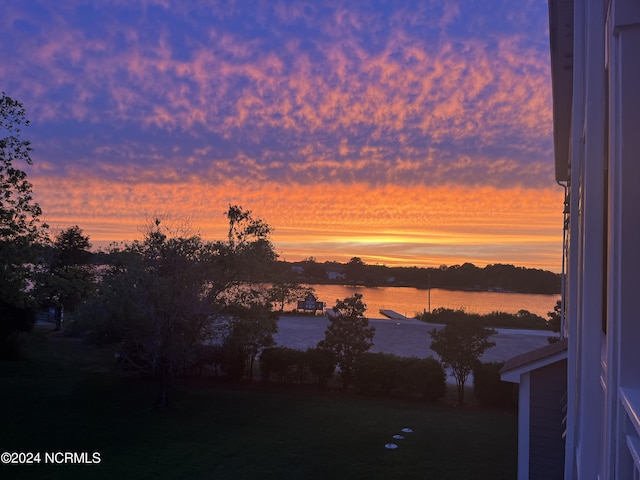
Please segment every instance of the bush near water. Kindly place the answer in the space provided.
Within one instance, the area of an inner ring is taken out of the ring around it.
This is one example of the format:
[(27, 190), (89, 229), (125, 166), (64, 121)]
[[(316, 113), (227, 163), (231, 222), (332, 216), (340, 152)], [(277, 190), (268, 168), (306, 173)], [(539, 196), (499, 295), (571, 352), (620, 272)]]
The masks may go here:
[(418, 319), (428, 323), (446, 324), (446, 325), (463, 321), (468, 321), (485, 327), (496, 328), (508, 328), (542, 330), (552, 330), (552, 324), (542, 317), (525, 310), (520, 310), (515, 314), (497, 311), (486, 314), (469, 313), (462, 309), (451, 309), (442, 307), (434, 309), (431, 313), (426, 312), (417, 316)]

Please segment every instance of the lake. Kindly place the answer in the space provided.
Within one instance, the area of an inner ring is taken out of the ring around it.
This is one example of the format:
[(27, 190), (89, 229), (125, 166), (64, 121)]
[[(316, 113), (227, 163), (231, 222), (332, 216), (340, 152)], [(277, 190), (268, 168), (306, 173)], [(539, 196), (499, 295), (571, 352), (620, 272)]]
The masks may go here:
[[(560, 295), (527, 294), (477, 291), (461, 291), (432, 288), (430, 296), (431, 310), (442, 307), (453, 309), (463, 309), (469, 313), (485, 314), (494, 311), (501, 311), (509, 313), (515, 313), (520, 310), (526, 310), (547, 319), (547, 312), (552, 311)], [(337, 299), (343, 299), (356, 293), (362, 294), (364, 303), (368, 306), (366, 315), (371, 318), (378, 318), (382, 317), (378, 310), (383, 309), (393, 310), (408, 317), (412, 317), (418, 312), (422, 312), (429, 307), (429, 290), (409, 287), (369, 287), (338, 285), (326, 285), (312, 284), (319, 302), (326, 302), (327, 309), (333, 307)]]

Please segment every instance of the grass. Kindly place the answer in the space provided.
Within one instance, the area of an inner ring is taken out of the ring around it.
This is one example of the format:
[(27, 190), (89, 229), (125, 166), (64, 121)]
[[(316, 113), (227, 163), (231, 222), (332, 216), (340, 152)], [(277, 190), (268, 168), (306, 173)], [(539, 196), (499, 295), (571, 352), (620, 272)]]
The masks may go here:
[[(383, 479), (396, 478), (419, 479), (504, 479), (516, 477), (516, 414), (496, 411), (432, 406), (392, 400), (378, 400), (337, 394), (313, 395), (178, 385), (174, 388), (175, 411), (154, 411), (149, 408), (155, 397), (155, 385), (133, 376), (125, 376), (112, 369), (112, 357), (108, 351), (92, 349), (74, 340), (40, 333), (30, 334), (26, 347), (27, 360), (0, 363), (0, 408), (4, 419), (0, 433), (0, 451), (53, 451), (100, 452), (102, 463), (85, 465), (0, 465), (0, 478), (74, 478), (305, 479)], [(413, 428), (404, 440), (392, 440), (404, 427)], [(386, 442), (396, 442), (400, 447), (395, 450), (384, 449)]]

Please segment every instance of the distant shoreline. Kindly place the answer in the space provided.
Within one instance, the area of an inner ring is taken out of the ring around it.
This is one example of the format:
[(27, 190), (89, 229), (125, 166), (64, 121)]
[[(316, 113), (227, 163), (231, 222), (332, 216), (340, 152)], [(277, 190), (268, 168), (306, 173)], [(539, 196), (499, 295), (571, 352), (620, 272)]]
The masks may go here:
[(301, 282), (302, 284), (311, 286), (314, 285), (332, 285), (353, 288), (363, 287), (364, 288), (387, 288), (391, 287), (406, 288), (413, 288), (426, 291), (430, 289), (437, 289), (450, 291), (473, 292), (483, 292), (494, 293), (515, 294), (548, 295), (561, 295), (560, 291), (548, 293), (549, 292), (541, 292), (522, 290), (512, 290), (496, 289), (477, 287), (453, 287), (434, 285), (430, 286), (418, 285), (407, 283), (370, 283), (346, 283), (343, 281), (323, 281), (315, 280)]
[(404, 267), (366, 264), (356, 256), (346, 263), (332, 262), (317, 263), (313, 258), (298, 262), (278, 261), (278, 268), (284, 273), (288, 273), (293, 281), (300, 283), (331, 285), (348, 285), (368, 287), (411, 287), (420, 289), (437, 288), (461, 291), (493, 291), (529, 294), (560, 294), (562, 278), (560, 274), (546, 270), (516, 266), (508, 264), (489, 264), (481, 268), (469, 262), (457, 265), (434, 267)]

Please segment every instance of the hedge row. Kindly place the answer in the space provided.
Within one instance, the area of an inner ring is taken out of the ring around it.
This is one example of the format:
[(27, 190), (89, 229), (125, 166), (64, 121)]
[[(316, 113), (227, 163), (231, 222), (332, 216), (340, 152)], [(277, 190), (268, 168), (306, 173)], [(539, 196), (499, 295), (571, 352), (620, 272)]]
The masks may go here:
[[(421, 398), (427, 401), (434, 401), (442, 397), (446, 390), (446, 375), (441, 363), (432, 358), (420, 359), (415, 357), (405, 358), (390, 354), (376, 353), (363, 353), (357, 360), (355, 366), (355, 386), (360, 393), (368, 395), (387, 396), (391, 395), (407, 398)], [(324, 387), (334, 373), (336, 364), (330, 351), (319, 348), (310, 348), (304, 351), (286, 347), (266, 348), (259, 357), (261, 375), (263, 382), (295, 383), (302, 384), (315, 382)]]
[(446, 391), (446, 376), (445, 371), (440, 362), (432, 358), (421, 359), (414, 357), (400, 357), (392, 354), (376, 353), (364, 353), (357, 359), (355, 367), (355, 386), (362, 394), (382, 396), (398, 396), (408, 398), (420, 397), (427, 401), (434, 401), (442, 397)]
[(286, 347), (274, 347), (263, 350), (259, 360), (262, 380), (266, 382), (276, 380), (281, 383), (297, 383), (302, 384), (307, 383), (308, 373), (313, 374), (315, 383), (324, 387), (333, 374), (336, 364), (331, 352), (318, 348), (310, 348), (304, 351)]
[(500, 372), (505, 362), (492, 362), (484, 363), (478, 362), (473, 370), (473, 383), (475, 396), (480, 405), (487, 407), (506, 407), (513, 408), (517, 406), (518, 388), (517, 384), (502, 381), (500, 377)]
[[(421, 359), (414, 357), (407, 358), (389, 354), (368, 352), (361, 355), (355, 363), (355, 385), (359, 392), (366, 395), (387, 396), (397, 396), (407, 398), (421, 398), (427, 401), (434, 401), (442, 397), (446, 390), (446, 374), (440, 362), (432, 358)], [(331, 352), (320, 348), (310, 348), (304, 351), (286, 347), (276, 347), (263, 350), (259, 360), (262, 381), (276, 381), (282, 383), (315, 383), (324, 387), (334, 374), (336, 364)], [(478, 362), (473, 370), (473, 385), (475, 397), (480, 405), (487, 407), (513, 408), (517, 406), (518, 385), (500, 380), (500, 371), (505, 362)], [(196, 353), (200, 361), (193, 364), (190, 369), (201, 368), (204, 364), (213, 366), (216, 375), (231, 370), (224, 347), (218, 346), (206, 346)]]

